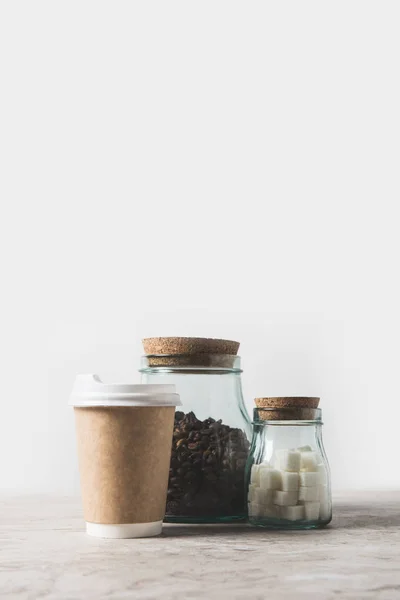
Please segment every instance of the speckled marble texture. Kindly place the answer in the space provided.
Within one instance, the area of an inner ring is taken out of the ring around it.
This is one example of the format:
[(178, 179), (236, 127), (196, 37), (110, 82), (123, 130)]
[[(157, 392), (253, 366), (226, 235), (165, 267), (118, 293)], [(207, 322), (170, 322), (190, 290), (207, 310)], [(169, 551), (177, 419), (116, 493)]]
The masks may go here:
[(79, 500), (53, 497), (1, 497), (0, 502), (0, 596), (2, 600), (87, 600), (160, 599), (165, 600), (212, 599), (257, 600), (325, 599), (400, 600), (400, 492), (374, 493), (342, 494), (336, 499), (333, 524), (325, 530), (297, 532), (270, 532), (243, 526), (192, 526), (166, 525), (162, 537), (137, 540), (99, 540), (85, 535)]

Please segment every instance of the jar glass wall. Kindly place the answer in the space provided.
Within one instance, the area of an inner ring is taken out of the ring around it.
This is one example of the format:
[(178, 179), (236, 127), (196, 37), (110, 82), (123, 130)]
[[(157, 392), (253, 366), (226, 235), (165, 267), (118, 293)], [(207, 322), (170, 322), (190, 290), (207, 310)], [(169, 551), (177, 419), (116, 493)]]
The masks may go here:
[(253, 436), (250, 454), (247, 466), (247, 493), (249, 520), (251, 524), (268, 528), (301, 529), (317, 528), (328, 524), (332, 517), (330, 471), (322, 440), (322, 429), (321, 410), (307, 408), (301, 409), (281, 408), (279, 409), (254, 409)]
[(173, 383), (180, 397), (182, 405), (175, 414), (175, 418), (165, 522), (227, 522), (246, 519), (247, 514), (245, 491), (245, 470), (249, 452), (251, 435), (251, 423), (245, 408), (242, 394), (240, 356), (214, 355), (195, 360), (190, 356), (162, 356), (148, 355), (142, 358), (142, 383)]

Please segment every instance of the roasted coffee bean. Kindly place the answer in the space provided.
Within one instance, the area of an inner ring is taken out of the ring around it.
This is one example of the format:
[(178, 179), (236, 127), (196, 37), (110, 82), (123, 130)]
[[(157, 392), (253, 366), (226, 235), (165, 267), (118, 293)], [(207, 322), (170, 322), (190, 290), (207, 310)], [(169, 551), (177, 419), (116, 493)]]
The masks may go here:
[(180, 505), (179, 501), (173, 500), (168, 500), (167, 502), (166, 511), (167, 513), (172, 514), (176, 514), (179, 510), (179, 505)]
[(188, 445), (188, 449), (192, 451), (197, 451), (199, 448), (200, 447), (198, 443), (194, 442), (195, 443), (189, 443)]
[(200, 421), (193, 412), (185, 414), (180, 411), (175, 414), (175, 422), (171, 458), (171, 465), (167, 504), (167, 515), (178, 516), (207, 517), (236, 515), (244, 513), (244, 477), (245, 465), (249, 449), (249, 443), (243, 431), (224, 425), (221, 420), (216, 421), (211, 418)]
[(236, 454), (236, 458), (244, 459), (247, 460), (247, 453), (243, 452), (239, 452)]

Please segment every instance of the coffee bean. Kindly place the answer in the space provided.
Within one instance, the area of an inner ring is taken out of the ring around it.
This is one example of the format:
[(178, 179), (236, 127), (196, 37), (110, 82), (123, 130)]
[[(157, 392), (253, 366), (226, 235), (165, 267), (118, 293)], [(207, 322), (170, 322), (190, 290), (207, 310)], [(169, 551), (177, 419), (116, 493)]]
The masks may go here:
[(179, 511), (179, 505), (180, 505), (179, 501), (173, 500), (168, 500), (167, 502), (166, 511), (167, 513), (172, 514), (177, 514)]
[(195, 442), (193, 443), (189, 443), (188, 445), (188, 449), (192, 451), (194, 451), (198, 450), (199, 446), (199, 444)]
[(244, 470), (249, 448), (249, 443), (243, 431), (223, 424), (221, 419), (216, 421), (211, 417), (202, 421), (196, 418), (193, 412), (186, 414), (180, 411), (175, 414), (175, 421), (172, 445), (169, 486), (167, 500), (167, 515), (201, 517), (240, 515), (244, 512)]

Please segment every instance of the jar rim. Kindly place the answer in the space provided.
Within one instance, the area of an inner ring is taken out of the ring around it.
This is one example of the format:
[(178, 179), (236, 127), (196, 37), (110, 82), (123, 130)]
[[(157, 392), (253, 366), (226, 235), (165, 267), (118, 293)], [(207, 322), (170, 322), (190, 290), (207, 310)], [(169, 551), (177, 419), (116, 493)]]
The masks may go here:
[(170, 372), (193, 373), (202, 374), (242, 373), (240, 356), (236, 355), (199, 353), (195, 354), (183, 353), (185, 354), (146, 354), (141, 357), (141, 368), (138, 370), (142, 373), (161, 372), (165, 373)]
[(295, 424), (305, 425), (322, 424), (322, 412), (320, 408), (288, 407), (283, 407), (281, 408), (254, 408), (253, 413), (253, 425), (297, 425)]

